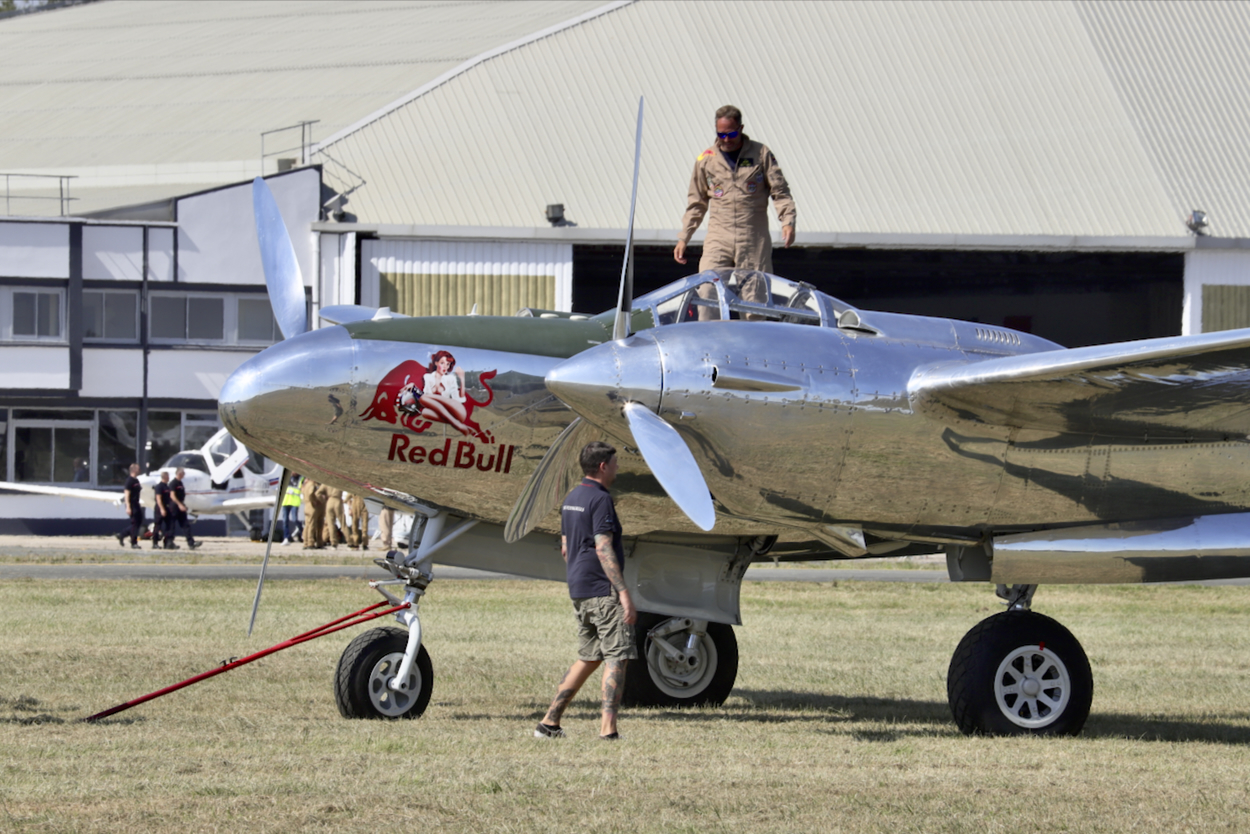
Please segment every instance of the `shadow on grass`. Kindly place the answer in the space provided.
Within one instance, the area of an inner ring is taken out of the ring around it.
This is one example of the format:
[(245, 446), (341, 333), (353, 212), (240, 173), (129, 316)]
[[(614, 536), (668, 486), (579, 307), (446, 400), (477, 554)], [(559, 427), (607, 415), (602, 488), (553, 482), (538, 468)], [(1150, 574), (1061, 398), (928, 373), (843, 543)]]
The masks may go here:
[(1120, 738), (1145, 741), (1180, 742), (1200, 741), (1236, 745), (1250, 745), (1250, 725), (1226, 723), (1230, 720), (1250, 719), (1246, 714), (1216, 716), (1209, 720), (1198, 720), (1184, 716), (1147, 716), (1128, 714), (1092, 713), (1083, 730), (1082, 736), (1089, 739)]

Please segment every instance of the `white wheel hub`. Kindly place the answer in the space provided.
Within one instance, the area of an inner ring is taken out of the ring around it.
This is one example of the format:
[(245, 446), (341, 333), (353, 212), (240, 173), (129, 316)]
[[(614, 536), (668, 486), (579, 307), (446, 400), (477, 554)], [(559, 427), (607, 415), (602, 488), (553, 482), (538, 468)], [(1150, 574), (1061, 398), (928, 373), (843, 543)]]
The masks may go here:
[[(679, 630), (661, 637), (653, 636), (647, 643), (646, 659), (648, 671), (657, 687), (667, 695), (678, 698), (691, 698), (697, 696), (709, 685), (717, 669), (718, 655), (714, 641), (705, 632), (696, 642), (693, 652), (686, 652), (689, 630)], [(656, 644), (662, 640), (676, 651), (666, 651)], [(655, 629), (662, 633), (663, 629)]]
[(1029, 729), (1043, 728), (1057, 720), (1063, 713), (1072, 695), (1072, 681), (1066, 666), (1060, 657), (1043, 645), (1021, 647), (1008, 654), (999, 665), (994, 682), (994, 694), (998, 707), (1009, 720), (1018, 726)]
[(421, 677), (415, 663), (409, 675), (406, 687), (398, 691), (389, 688), (388, 683), (400, 669), (404, 656), (404, 652), (394, 652), (379, 659), (370, 672), (368, 680), (368, 693), (373, 706), (380, 714), (390, 717), (400, 716), (407, 712), (414, 704), (421, 687)]

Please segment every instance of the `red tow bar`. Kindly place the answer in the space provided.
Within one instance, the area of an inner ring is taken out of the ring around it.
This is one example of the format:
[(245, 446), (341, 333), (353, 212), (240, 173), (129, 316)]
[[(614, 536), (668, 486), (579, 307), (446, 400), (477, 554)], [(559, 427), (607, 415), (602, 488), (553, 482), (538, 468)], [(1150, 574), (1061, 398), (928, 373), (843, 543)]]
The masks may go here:
[(374, 610), (391, 603), (383, 601), (281, 642), (269, 648), (243, 658), (224, 663), (219, 667), (175, 684), (84, 718), (83, 722), (93, 722), (207, 679), (290, 647), (408, 608), (409, 603), (402, 603), (380, 611)]

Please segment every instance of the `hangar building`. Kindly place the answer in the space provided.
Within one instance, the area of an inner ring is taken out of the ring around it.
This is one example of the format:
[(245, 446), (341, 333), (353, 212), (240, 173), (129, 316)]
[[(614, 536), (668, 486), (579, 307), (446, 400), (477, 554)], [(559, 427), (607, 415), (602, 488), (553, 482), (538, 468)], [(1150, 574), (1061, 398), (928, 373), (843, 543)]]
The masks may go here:
[[(0, 341), (0, 459), (5, 478), (71, 484), (86, 457), (88, 486), (116, 488), (116, 462), (134, 455), (153, 465), (171, 446), (192, 445), (215, 423), (215, 396), (227, 373), (273, 338), (249, 224), (247, 181), (269, 176), (298, 249), (312, 309), (335, 303), (385, 304), (407, 313), (511, 313), (522, 306), (597, 311), (613, 303), (623, 250), (638, 97), (647, 99), (636, 237), (639, 292), (688, 272), (670, 258), (694, 157), (711, 143), (713, 110), (726, 102), (743, 108), (747, 132), (777, 152), (798, 203), (797, 246), (775, 254), (776, 270), (863, 307), (1001, 323), (1073, 346), (1250, 325), (1250, 162), (1239, 151), (1250, 109), (1244, 49), (1250, 30), (1250, 6), (1231, 2), (704, 2), (529, 0), (518, 2), (101, 2), (0, 18), (0, 161), (6, 217), (0, 218)], [(97, 507), (0, 496), (0, 530), (83, 530), (117, 522)]]

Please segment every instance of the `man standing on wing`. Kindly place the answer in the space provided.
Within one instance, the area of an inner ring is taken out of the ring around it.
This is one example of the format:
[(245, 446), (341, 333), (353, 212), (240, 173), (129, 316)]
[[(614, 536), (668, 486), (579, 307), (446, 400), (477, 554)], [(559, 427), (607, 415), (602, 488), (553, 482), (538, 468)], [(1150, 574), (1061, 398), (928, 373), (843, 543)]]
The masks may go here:
[(609, 488), (615, 480), (618, 464), (614, 447), (598, 440), (587, 445), (580, 454), (580, 464), (586, 477), (570, 492), (562, 508), (562, 554), (567, 564), (567, 580), (579, 627), (579, 657), (560, 682), (555, 700), (533, 734), (540, 738), (555, 738), (564, 736), (559, 720), (583, 684), (606, 658), (607, 663), (602, 682), (601, 740), (617, 740), (617, 715), (623, 690), (627, 661), (637, 658), (633, 626), (638, 616), (623, 577), (624, 555), (620, 530)]

